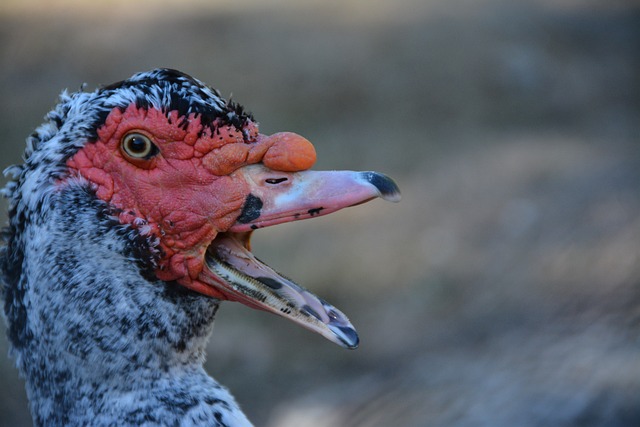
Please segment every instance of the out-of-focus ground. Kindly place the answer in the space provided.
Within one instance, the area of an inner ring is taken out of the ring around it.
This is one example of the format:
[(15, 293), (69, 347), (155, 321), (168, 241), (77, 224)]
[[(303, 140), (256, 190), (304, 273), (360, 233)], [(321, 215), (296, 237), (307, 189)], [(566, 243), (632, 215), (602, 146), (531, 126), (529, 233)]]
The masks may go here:
[[(319, 155), (318, 168), (376, 169), (396, 178), (405, 199), (397, 206), (377, 201), (317, 220), (285, 225), (256, 233), (253, 241), (256, 254), (344, 310), (361, 332), (361, 348), (350, 353), (279, 318), (230, 303), (221, 307), (206, 368), (233, 392), (254, 422), (261, 426), (640, 426), (640, 5), (633, 1), (526, 0), (442, 0), (213, 2), (72, 2), (9, 0), (0, 7), (0, 162), (3, 167), (19, 161), (24, 139), (40, 122), (61, 89), (114, 82), (141, 70), (162, 66), (181, 69), (215, 86), (252, 110), (266, 133), (290, 129), (314, 141)], [(0, 426), (30, 425), (24, 388), (10, 361), (4, 336), (0, 341)]]

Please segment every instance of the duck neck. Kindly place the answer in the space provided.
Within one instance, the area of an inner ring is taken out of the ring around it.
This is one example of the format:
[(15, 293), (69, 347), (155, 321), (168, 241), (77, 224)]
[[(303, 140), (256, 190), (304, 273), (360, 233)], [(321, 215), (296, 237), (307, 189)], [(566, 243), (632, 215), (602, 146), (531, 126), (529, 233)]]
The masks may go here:
[[(132, 232), (114, 222), (103, 205), (86, 189), (79, 187), (54, 194), (47, 215), (34, 216), (20, 229), (12, 223), (14, 235), (9, 240), (5, 265), (5, 310), (12, 349), (19, 369), (25, 378), (34, 421), (38, 425), (137, 424), (144, 422), (180, 420), (201, 405), (220, 414), (239, 412), (233, 398), (203, 371), (205, 349), (219, 302), (187, 290), (176, 284), (149, 279), (138, 263), (131, 261), (141, 241), (131, 238)], [(20, 270), (9, 268), (8, 264), (21, 266)]]

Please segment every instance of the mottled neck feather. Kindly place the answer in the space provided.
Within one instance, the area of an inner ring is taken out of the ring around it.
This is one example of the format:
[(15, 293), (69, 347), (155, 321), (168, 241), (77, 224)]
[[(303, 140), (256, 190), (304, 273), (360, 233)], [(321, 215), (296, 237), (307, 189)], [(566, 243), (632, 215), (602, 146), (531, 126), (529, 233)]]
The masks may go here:
[(150, 280), (139, 255), (144, 249), (144, 239), (114, 221), (106, 208), (83, 183), (78, 182), (50, 193), (37, 209), (12, 220), (4, 262), (5, 308), (14, 355), (21, 373), (26, 381), (34, 421), (38, 425), (139, 425), (143, 423), (174, 425), (250, 425), (229, 393), (206, 374), (202, 366), (205, 358), (205, 346), (212, 329), (217, 301), (189, 292), (176, 284)]

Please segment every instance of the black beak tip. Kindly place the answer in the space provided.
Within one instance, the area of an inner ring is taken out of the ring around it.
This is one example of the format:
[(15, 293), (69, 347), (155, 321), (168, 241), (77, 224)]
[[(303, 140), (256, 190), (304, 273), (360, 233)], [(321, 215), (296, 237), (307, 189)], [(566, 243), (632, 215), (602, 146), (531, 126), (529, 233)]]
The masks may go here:
[(384, 200), (395, 202), (399, 202), (401, 198), (400, 190), (396, 183), (389, 177), (381, 173), (370, 171), (360, 173), (362, 177), (376, 188)]
[(356, 349), (359, 344), (359, 337), (357, 333), (353, 327), (347, 326), (340, 326), (338, 328), (340, 332), (339, 334), (336, 334), (340, 342), (339, 343), (344, 347), (348, 349)]

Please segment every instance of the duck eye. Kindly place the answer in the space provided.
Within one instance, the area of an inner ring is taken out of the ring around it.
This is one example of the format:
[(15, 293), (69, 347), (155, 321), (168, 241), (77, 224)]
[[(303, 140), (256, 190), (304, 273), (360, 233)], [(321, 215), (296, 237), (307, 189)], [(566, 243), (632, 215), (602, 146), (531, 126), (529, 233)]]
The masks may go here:
[(158, 153), (158, 149), (152, 142), (150, 138), (143, 134), (139, 133), (131, 133), (124, 136), (121, 146), (123, 153), (132, 159), (149, 159)]

